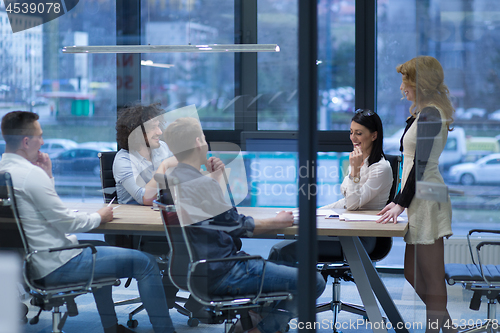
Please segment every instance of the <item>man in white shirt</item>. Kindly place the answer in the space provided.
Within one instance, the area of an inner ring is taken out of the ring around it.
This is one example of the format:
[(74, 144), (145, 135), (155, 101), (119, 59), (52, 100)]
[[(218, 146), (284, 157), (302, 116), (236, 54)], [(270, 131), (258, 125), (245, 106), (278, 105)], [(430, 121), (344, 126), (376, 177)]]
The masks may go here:
[[(31, 250), (44, 250), (72, 245), (72, 241), (66, 233), (85, 232), (113, 219), (112, 207), (105, 207), (92, 214), (74, 212), (66, 208), (55, 191), (51, 160), (48, 155), (39, 151), (40, 147), (43, 143), (42, 131), (37, 114), (23, 111), (15, 111), (7, 114), (2, 118), (1, 131), (7, 146), (0, 162), (0, 171), (9, 172), (12, 177), (16, 199), (29, 246)], [(111, 277), (120, 278), (132, 277), (137, 279), (141, 297), (156, 333), (172, 333), (174, 330), (162, 288), (161, 277), (154, 257), (139, 251), (99, 245), (95, 267), (95, 278)], [(86, 280), (90, 273), (92, 260), (91, 250), (87, 248), (40, 254), (33, 256), (33, 277), (38, 284), (53, 285)], [(112, 288), (109, 286), (98, 289), (93, 293), (105, 333), (120, 333), (134, 332), (118, 324), (112, 298)]]

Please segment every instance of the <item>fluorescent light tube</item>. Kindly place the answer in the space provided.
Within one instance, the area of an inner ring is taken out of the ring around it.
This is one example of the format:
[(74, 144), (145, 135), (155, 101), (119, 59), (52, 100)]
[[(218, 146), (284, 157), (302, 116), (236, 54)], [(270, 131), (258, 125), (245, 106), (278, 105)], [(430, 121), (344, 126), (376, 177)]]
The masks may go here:
[(181, 52), (279, 52), (281, 48), (276, 44), (210, 44), (208, 45), (119, 45), (97, 46), (67, 46), (62, 49), (63, 53), (158, 53)]

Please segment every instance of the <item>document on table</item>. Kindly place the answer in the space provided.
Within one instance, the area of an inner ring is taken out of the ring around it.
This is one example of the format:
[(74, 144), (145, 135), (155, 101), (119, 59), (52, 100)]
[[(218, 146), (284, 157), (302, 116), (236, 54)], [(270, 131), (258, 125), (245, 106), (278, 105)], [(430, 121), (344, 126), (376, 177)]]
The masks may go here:
[[(339, 220), (342, 221), (373, 221), (373, 222), (377, 221), (380, 217), (379, 215), (363, 214), (359, 214), (345, 213), (340, 215)], [(397, 219), (398, 222), (407, 222), (407, 216), (399, 216)]]
[[(339, 218), (339, 213), (336, 212), (336, 211), (329, 209), (317, 209), (316, 214), (316, 216), (324, 216), (328, 219)], [(292, 211), (294, 218), (294, 224), (298, 224), (299, 218), (299, 210), (297, 209), (293, 210)]]

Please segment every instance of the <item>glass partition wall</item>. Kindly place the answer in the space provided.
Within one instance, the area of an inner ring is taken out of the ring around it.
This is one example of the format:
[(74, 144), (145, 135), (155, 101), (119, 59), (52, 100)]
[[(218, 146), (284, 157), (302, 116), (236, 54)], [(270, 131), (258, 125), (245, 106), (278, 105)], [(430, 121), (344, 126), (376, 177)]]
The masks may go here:
[[(117, 94), (133, 86), (138, 92), (133, 99), (146, 103), (159, 102), (166, 111), (195, 104), (209, 141), (230, 141), (244, 146), (242, 132), (267, 132), (277, 140), (246, 148), (243, 152), (249, 193), (243, 204), (251, 206), (296, 207), (298, 178), (296, 136), (298, 128), (298, 2), (270, 0), (237, 1), (229, 0), (181, 0), (139, 1), (139, 38), (141, 44), (178, 44), (239, 43), (248, 39), (256, 43), (277, 43), (282, 51), (278, 53), (258, 53), (254, 58), (232, 53), (193, 53), (141, 54), (139, 59), (108, 54), (62, 54), (61, 47), (71, 45), (117, 45), (117, 15), (122, 12), (115, 1), (89, 0), (81, 2), (65, 15), (39, 26), (12, 34), (5, 7), (0, 2), (0, 116), (12, 110), (28, 110), (38, 113), (43, 127), (45, 144), (42, 149), (52, 156), (57, 190), (67, 200), (101, 200), (97, 151), (116, 150), (115, 129), (117, 110)], [(445, 193), (444, 197), (416, 199), (430, 201), (444, 210), (447, 203), (446, 184), (450, 198), (452, 236), (444, 241), (444, 263), (468, 261), (465, 236), (471, 228), (495, 228), (499, 222), (498, 201), (500, 178), (500, 110), (497, 91), (499, 87), (500, 2), (492, 0), (377, 0), (376, 12), (367, 13), (376, 17), (376, 92), (374, 108), (384, 124), (384, 152), (390, 154), (400, 154), (400, 142), (412, 104), (401, 91), (402, 76), (395, 67), (419, 55), (433, 56), (441, 64), (452, 105), (455, 111), (446, 142), (440, 142), (439, 165), (432, 170), (443, 178), (427, 178), (423, 170), (428, 164), (416, 163), (414, 180), (432, 184), (417, 184), (416, 189), (431, 189), (436, 193)], [(356, 50), (362, 49), (356, 38), (356, 12), (366, 9), (362, 1), (348, 0), (318, 0), (318, 111), (319, 138), (331, 145), (345, 139), (355, 108)], [(339, 149), (323, 148), (318, 153), (318, 207), (341, 199), (340, 184), (346, 173), (350, 146)], [(407, 282), (398, 305), (406, 321), (425, 322), (425, 306)], [(448, 298), (465, 307), (449, 308), (451, 319), (486, 318), (482, 307), (480, 312), (469, 311), (462, 297), (468, 298), (471, 294), (456, 287), (448, 287)], [(403, 266), (406, 243), (401, 239), (394, 239), (393, 249), (388, 257), (376, 266)], [(140, 66), (140, 82), (118, 73), (127, 66)], [(430, 138), (417, 136), (417, 152), (425, 150)], [(499, 255), (491, 255), (492, 264)]]
[[(498, 60), (500, 19), (498, 2), (489, 0), (446, 1), (442, 0), (418, 1), (378, 1), (377, 3), (377, 110), (383, 121), (386, 135), (385, 153), (399, 153), (400, 140), (414, 99), (417, 103), (415, 108), (417, 129), (411, 127), (403, 142), (409, 153), (404, 155), (404, 168), (409, 168), (411, 153), (416, 145), (415, 169), (416, 193), (408, 211), (410, 226), (431, 228), (430, 239), (425, 239), (426, 230), (410, 229), (412, 242), (421, 243), (453, 233), (451, 237), (436, 241), (438, 245), (411, 245), (410, 250), (421, 248), (415, 252), (406, 253), (405, 269), (413, 273), (408, 280), (419, 288), (419, 298), (411, 287), (407, 294), (408, 299), (413, 299), (407, 320), (424, 324), (427, 317), (435, 325), (439, 313), (444, 313), (444, 306), (448, 300), (449, 321), (443, 323), (449, 327), (451, 323), (461, 329), (487, 319), (486, 304), (477, 312), (467, 309), (472, 292), (456, 286), (446, 288), (442, 279), (442, 263), (471, 263), (466, 237), (470, 229), (498, 229), (499, 218), (497, 200), (500, 182), (496, 175), (500, 174), (498, 141), (500, 130), (498, 114)], [(416, 67), (416, 77), (401, 88), (402, 76), (395, 68), (418, 56), (429, 56), (434, 58), (423, 58), (402, 67)], [(498, 264), (498, 251), (484, 247), (482, 264)], [(451, 104), (442, 99), (446, 91), (439, 81), (440, 70), (437, 61), (441, 65)], [(481, 240), (496, 240), (495, 235), (485, 234)], [(403, 181), (407, 180), (408, 170), (403, 169)], [(449, 104), (455, 110), (449, 114)], [(427, 273), (439, 271), (439, 276)], [(448, 225), (451, 215), (451, 233)], [(445, 127), (448, 121), (451, 132)], [(473, 239), (473, 245), (479, 242)]]

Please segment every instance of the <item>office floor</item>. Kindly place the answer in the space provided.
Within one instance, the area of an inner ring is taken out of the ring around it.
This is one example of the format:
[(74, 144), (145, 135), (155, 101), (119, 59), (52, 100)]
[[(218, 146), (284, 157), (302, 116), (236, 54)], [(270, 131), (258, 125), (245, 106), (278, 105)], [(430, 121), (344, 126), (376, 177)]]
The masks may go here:
[[(423, 323), (425, 319), (424, 307), (402, 275), (381, 274), (384, 283), (387, 287), (407, 325), (413, 325), (413, 323)], [(77, 298), (79, 315), (68, 319), (64, 328), (65, 333), (101, 333), (102, 329), (92, 296), (87, 294)], [(486, 303), (483, 302), (479, 311), (473, 311), (468, 309), (471, 293), (462, 289), (460, 285), (448, 286), (449, 300), (448, 307), (452, 318), (459, 320), (479, 320), (486, 318)], [(177, 333), (201, 333), (224, 332), (224, 325), (210, 325), (200, 324), (197, 328), (192, 328), (187, 325), (186, 317), (180, 314), (175, 310), (171, 310), (170, 314), (173, 320)], [(365, 324), (355, 325), (361, 322), (360, 317), (346, 312), (340, 312), (338, 316), (339, 322), (343, 325), (341, 330), (345, 333), (364, 332), (371, 332)], [(45, 311), (41, 316), (38, 325), (27, 324), (22, 326), (21, 332), (30, 333), (51, 333), (51, 314)], [(342, 293), (341, 297), (343, 301), (360, 304), (359, 296), (353, 283), (342, 282)], [(317, 332), (331, 332), (333, 316), (332, 311), (317, 314)], [(130, 287), (126, 289), (122, 286), (115, 288), (114, 293), (115, 301), (135, 297), (137, 293), (137, 286), (133, 282)], [(139, 321), (139, 325), (134, 331), (140, 333), (154, 333), (146, 313), (143, 311), (134, 317)], [(125, 325), (128, 319), (128, 313), (135, 308), (134, 304), (117, 307), (119, 322)], [(330, 279), (325, 291), (317, 302), (328, 302), (331, 298), (332, 287)], [(298, 332), (297, 321), (291, 321), (291, 332)], [(27, 318), (31, 318), (36, 314), (35, 309), (31, 309)], [(425, 330), (417, 328), (409, 332), (421, 332)]]

